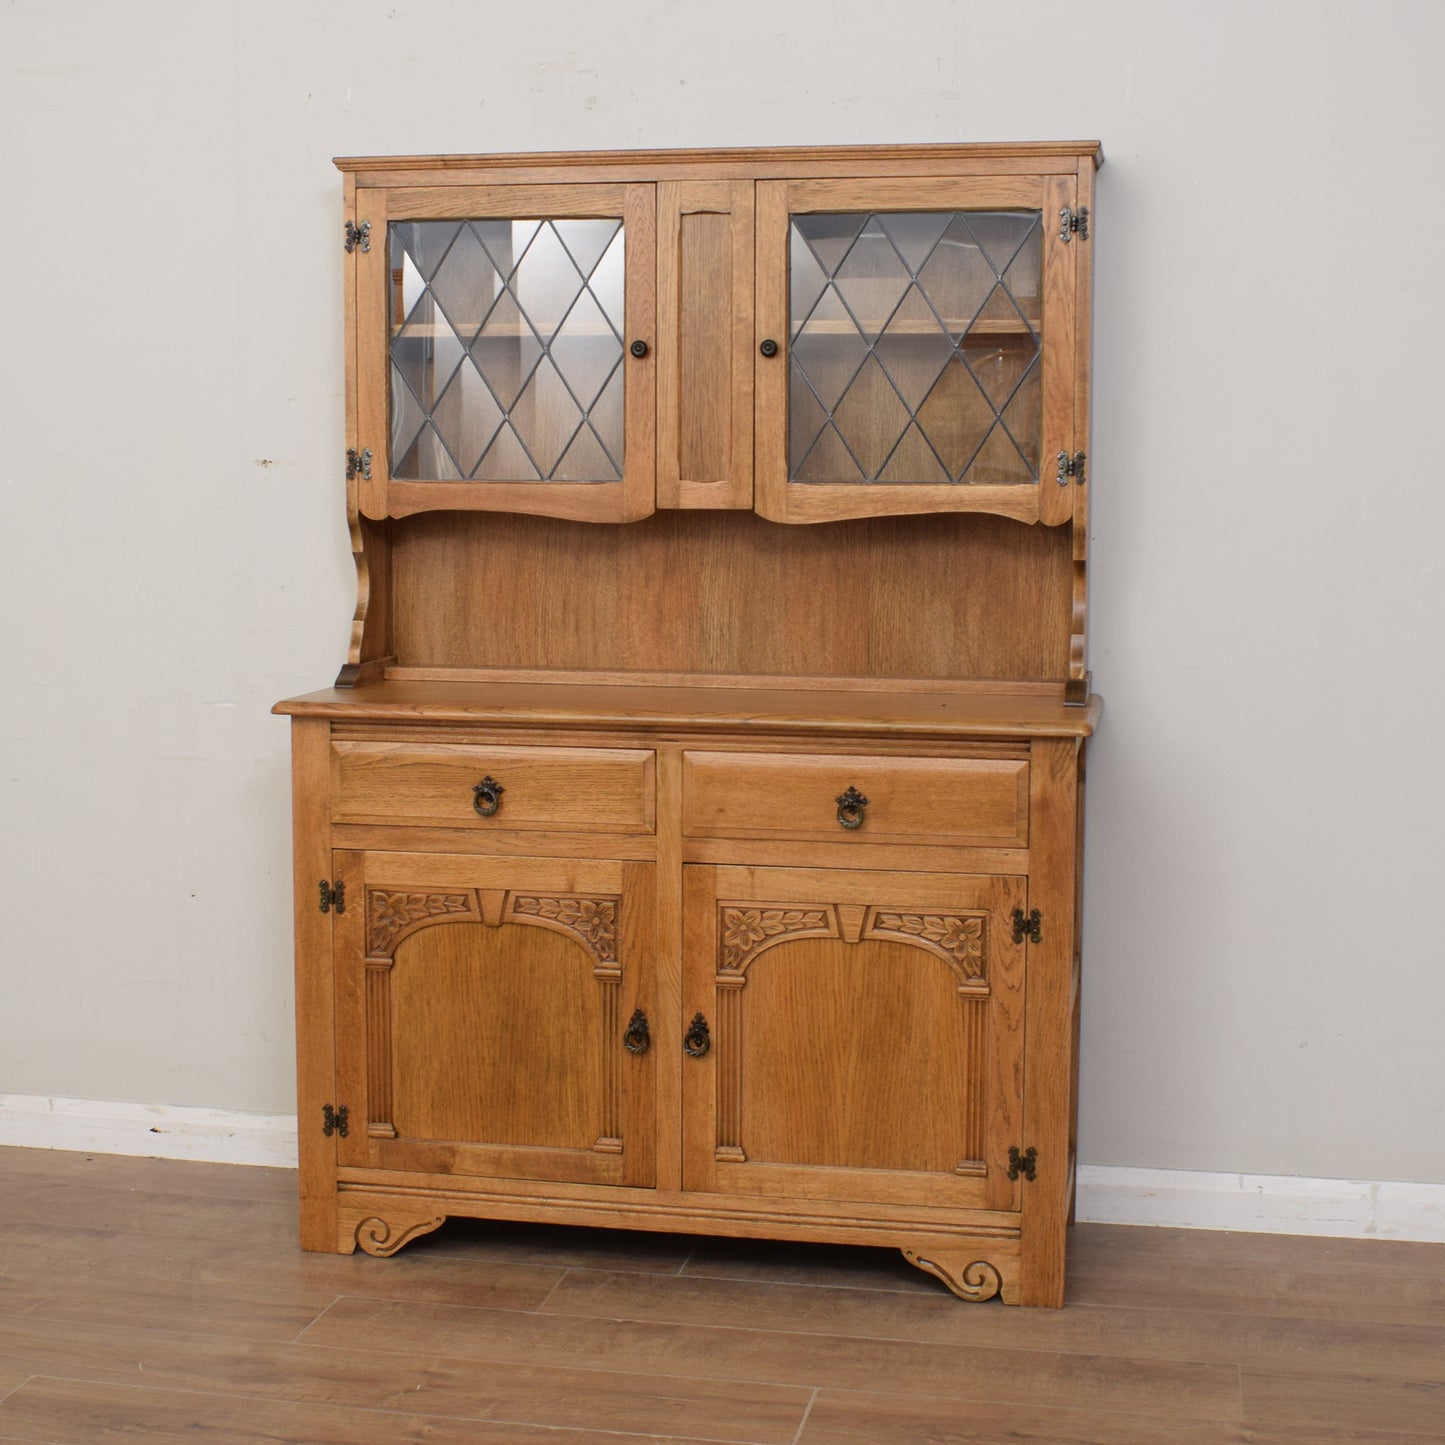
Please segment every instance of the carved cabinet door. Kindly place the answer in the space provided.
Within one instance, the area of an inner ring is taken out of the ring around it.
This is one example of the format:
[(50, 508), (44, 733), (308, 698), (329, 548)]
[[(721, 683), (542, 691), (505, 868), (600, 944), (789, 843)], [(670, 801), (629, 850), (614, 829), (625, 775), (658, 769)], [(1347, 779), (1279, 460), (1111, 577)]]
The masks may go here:
[(333, 858), (347, 894), (334, 926), (338, 1098), (348, 1106), (348, 1128), (337, 1149), (341, 1166), (427, 1173), (648, 1186), (654, 1182), (654, 1060), (652, 1046), (653, 865), (605, 861), (338, 852)]
[(910, 873), (697, 866), (686, 868), (684, 1175), (687, 1188), (738, 1194), (906, 1205), (1017, 1209), (1018, 1183), (1008, 1178), (1008, 1150), (1022, 1140), (1025, 943), (1015, 941), (1013, 909), (1026, 909), (1026, 879)]

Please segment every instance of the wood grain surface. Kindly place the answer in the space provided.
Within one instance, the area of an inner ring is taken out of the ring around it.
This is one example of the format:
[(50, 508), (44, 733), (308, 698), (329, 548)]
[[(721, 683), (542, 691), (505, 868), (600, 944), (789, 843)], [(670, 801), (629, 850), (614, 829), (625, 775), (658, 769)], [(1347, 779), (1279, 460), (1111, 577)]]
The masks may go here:
[(299, 1251), (292, 1171), (13, 1149), (0, 1151), (0, 1207), (7, 1222), (0, 1300), (0, 1439), (63, 1445), (124, 1440), (384, 1444), (425, 1439), (450, 1445), (680, 1445), (681, 1441), (768, 1445), (982, 1445), (1003, 1440), (1070, 1445), (1438, 1445), (1445, 1413), (1445, 1246), (1084, 1225), (1072, 1231), (1068, 1307), (1058, 1312), (965, 1308), (892, 1251), (504, 1224), (449, 1224), (390, 1260)]

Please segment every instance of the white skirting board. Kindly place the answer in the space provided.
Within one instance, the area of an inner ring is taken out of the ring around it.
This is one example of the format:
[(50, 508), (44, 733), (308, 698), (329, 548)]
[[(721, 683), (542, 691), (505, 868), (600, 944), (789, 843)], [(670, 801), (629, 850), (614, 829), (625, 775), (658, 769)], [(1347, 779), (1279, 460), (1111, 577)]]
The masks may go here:
[[(1080, 1165), (1076, 1213), (1079, 1221), (1309, 1235), (1445, 1242), (1445, 1184), (1229, 1174)], [(0, 1094), (0, 1145), (294, 1168), (297, 1139), (295, 1117), (185, 1107)]]
[(294, 1168), (297, 1160), (297, 1122), (294, 1115), (270, 1115), (193, 1107), (0, 1094), (0, 1145)]

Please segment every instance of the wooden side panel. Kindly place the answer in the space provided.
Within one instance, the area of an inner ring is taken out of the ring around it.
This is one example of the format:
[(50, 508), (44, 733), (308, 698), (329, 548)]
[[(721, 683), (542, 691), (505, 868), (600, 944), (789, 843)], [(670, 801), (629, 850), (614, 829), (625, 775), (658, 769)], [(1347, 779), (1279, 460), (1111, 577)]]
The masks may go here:
[(1083, 445), (1075, 439), (1075, 332), (1076, 278), (1075, 259), (1082, 243), (1077, 240), (1063, 241), (1060, 234), (1059, 211), (1076, 206), (1076, 179), (1072, 176), (1051, 177), (1045, 189), (1043, 216), (1043, 319), (1042, 380), (1043, 424), (1040, 464), (1039, 517), (1049, 525), (1073, 520), (1072, 479), (1061, 486), (1057, 480), (1057, 455), (1061, 452), (1071, 458)]
[(1072, 1189), (1071, 1108), (1073, 1089), (1073, 992), (1076, 939), (1076, 884), (1078, 744), (1064, 740), (1045, 740), (1033, 745), (1031, 874), (1028, 907), (1041, 911), (1040, 942), (1028, 944), (1027, 1059), (1024, 1146), (1037, 1148), (1036, 1178), (1023, 1192), (1023, 1242), (1022, 1303), (1057, 1307), (1063, 1304), (1066, 1226)]
[(335, 1066), (336, 1052), (332, 962), (332, 912), (320, 913), (318, 883), (334, 878), (328, 831), (328, 723), (321, 719), (295, 719), (292, 724), (293, 884), (295, 918), (295, 998), (297, 1049), (297, 1101), (301, 1248), (325, 1251), (333, 1249), (336, 1231), (335, 1141), (322, 1133), (322, 1109), (337, 1102)]
[(431, 515), (411, 519), (394, 533), (395, 643), (400, 662), (417, 667), (499, 667), (746, 675), (1062, 681), (1067, 674), (1072, 575), (1068, 533), (984, 516), (882, 518), (783, 531), (750, 513), (668, 512), (625, 527), (573, 527), (545, 519), (513, 516)]
[(658, 187), (658, 506), (663, 507), (746, 508), (752, 506), (753, 388), (753, 186), (745, 182), (667, 182)]

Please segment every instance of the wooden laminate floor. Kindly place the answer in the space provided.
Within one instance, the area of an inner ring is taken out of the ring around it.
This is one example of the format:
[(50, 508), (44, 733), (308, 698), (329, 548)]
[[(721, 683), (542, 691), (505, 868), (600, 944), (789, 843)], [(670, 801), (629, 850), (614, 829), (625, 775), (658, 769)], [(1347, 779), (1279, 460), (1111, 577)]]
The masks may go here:
[(456, 1222), (387, 1260), (299, 1253), (290, 1171), (0, 1149), (0, 1440), (94, 1445), (98, 1442), (323, 1442), (327, 1445), (681, 1445), (681, 1441), (773, 1445), (932, 1445), (1016, 1441), (1101, 1445), (1347, 1442), (1416, 1445), (1445, 1442), (1445, 1246), (1094, 1226), (1074, 1230), (1068, 1307), (1059, 1313), (962, 1303), (888, 1251)]

